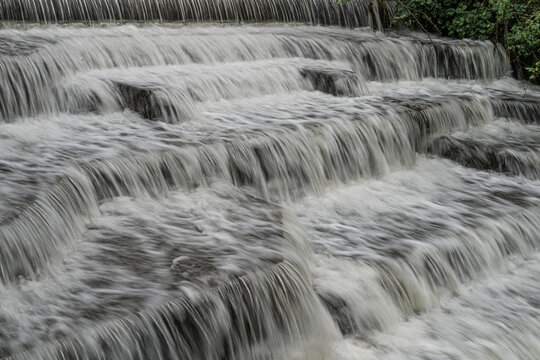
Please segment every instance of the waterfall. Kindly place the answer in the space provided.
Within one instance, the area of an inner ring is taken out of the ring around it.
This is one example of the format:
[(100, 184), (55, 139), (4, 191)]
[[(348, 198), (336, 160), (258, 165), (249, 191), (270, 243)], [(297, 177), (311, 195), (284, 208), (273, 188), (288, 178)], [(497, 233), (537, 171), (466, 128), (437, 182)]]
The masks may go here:
[(104, 0), (93, 0), (88, 2), (81, 0), (66, 1), (58, 0), (1, 0), (0, 5), (0, 15), (3, 20), (41, 22), (47, 23), (84, 21), (85, 22), (103, 22), (119, 20), (144, 21), (156, 20), (161, 21), (199, 22), (210, 21), (235, 22), (252, 22), (273, 21), (302, 22), (325, 25), (338, 25), (354, 27), (369, 26), (381, 26), (378, 6), (379, 2), (370, 0), (355, 0), (348, 2), (332, 2), (321, 0), (276, 0), (271, 2), (256, 0), (226, 0), (197, 2), (185, 0), (176, 1), (170, 0), (159, 0), (155, 1), (147, 0), (133, 2), (126, 0), (119, 0), (112, 2)]
[(441, 38), (419, 33), (380, 32), (394, 3), (379, 1), (351, 1), (344, 4), (320, 0), (225, 0), (221, 1), (153, 0), (0, 0), (0, 357), (19, 359), (433, 359), (535, 359), (538, 355), (540, 285), (535, 281), (540, 271), (540, 88), (509, 78), (511, 71), (504, 47), (489, 42)]
[[(187, 86), (197, 81), (197, 72), (215, 82), (216, 88), (198, 83), (207, 94), (202, 99), (212, 94), (221, 95), (226, 91), (235, 91), (233, 86), (226, 90), (223, 83), (234, 77), (227, 67), (215, 68), (215, 64), (280, 59), (276, 64), (262, 63), (249, 65), (251, 71), (265, 72), (271, 68), (282, 73), (271, 77), (277, 86), (286, 86), (284, 78), (293, 86), (292, 82), (308, 70), (322, 72), (330, 67), (324, 63), (291, 61), (288, 69), (285, 58), (304, 58), (342, 62), (346, 61), (345, 67), (336, 63), (336, 69), (351, 69), (357, 73), (359, 87), (363, 81), (416, 80), (429, 77), (493, 80), (507, 73), (510, 68), (503, 49), (488, 42), (471, 43), (446, 40), (428, 41), (418, 36), (395, 38), (373, 33), (329, 28), (299, 27), (186, 28), (164, 27), (137, 28), (130, 26), (77, 29), (65, 28), (53, 28), (45, 30), (8, 30), (7, 33), (25, 46), (23, 51), (17, 50), (0, 60), (1, 94), (0, 121), (11, 122), (22, 116), (34, 116), (43, 112), (53, 113), (74, 110), (98, 110), (100, 106), (113, 106), (118, 92), (106, 93), (101, 82), (133, 84), (133, 79), (140, 86), (149, 88), (161, 83), (161, 91), (165, 91), (164, 85), (175, 81), (178, 87)], [(247, 92), (260, 85), (254, 77), (241, 88)], [(135, 72), (121, 70), (126, 67), (141, 67)], [(187, 84), (176, 81), (170, 76), (183, 77)], [(57, 82), (61, 80), (69, 90), (67, 94)], [(212, 65), (211, 75), (203, 65)], [(39, 45), (34, 45), (40, 37), (44, 39)], [(237, 71), (242, 71), (242, 64), (238, 64)], [(305, 89), (305, 85), (297, 84), (298, 88)]]

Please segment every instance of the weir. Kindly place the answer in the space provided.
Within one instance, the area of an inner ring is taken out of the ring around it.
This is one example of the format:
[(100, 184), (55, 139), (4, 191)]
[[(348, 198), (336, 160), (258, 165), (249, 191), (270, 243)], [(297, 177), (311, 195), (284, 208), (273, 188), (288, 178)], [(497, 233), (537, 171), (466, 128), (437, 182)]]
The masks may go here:
[[(430, 351), (439, 357), (497, 359), (495, 349), (511, 358), (534, 359), (538, 350), (530, 336), (540, 333), (537, 321), (527, 321), (520, 311), (535, 320), (540, 293), (533, 279), (540, 270), (538, 258), (540, 213), (540, 89), (510, 78), (510, 65), (503, 47), (489, 42), (445, 39), (419, 33), (380, 33), (392, 11), (392, 1), (350, 1), (343, 5), (324, 0), (118, 1), (0, 0), (0, 317), (0, 357), (19, 359), (423, 359)], [(470, 343), (460, 338), (468, 323)], [(497, 324), (518, 329), (503, 334)]]
[(368, 0), (355, 0), (348, 3), (334, 3), (321, 0), (278, 0), (270, 2), (257, 0), (221, 0), (213, 2), (204, 2), (160, 0), (154, 1), (145, 0), (134, 3), (126, 0), (120, 0), (113, 3), (103, 0), (93, 0), (89, 2), (78, 0), (68, 2), (60, 0), (47, 0), (43, 1), (33, 0), (2, 0), (0, 4), (1, 18), (6, 20), (47, 22), (103, 22), (119, 20), (146, 21), (158, 20), (165, 21), (198, 22), (207, 21), (240, 22), (282, 21), (289, 22), (301, 22), (325, 25), (337, 25), (354, 27), (369, 26), (381, 27), (381, 21), (379, 15), (379, 3), (385, 7), (383, 2)]

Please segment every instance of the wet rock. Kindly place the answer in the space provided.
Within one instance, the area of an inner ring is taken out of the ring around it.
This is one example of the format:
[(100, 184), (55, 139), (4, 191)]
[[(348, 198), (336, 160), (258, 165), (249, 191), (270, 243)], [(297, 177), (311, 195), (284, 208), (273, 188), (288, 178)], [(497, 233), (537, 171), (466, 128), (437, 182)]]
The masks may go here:
[(453, 160), (466, 167), (498, 172), (510, 175), (523, 176), (534, 179), (540, 178), (540, 173), (538, 166), (540, 158), (537, 150), (533, 144), (517, 146), (508, 141), (506, 143), (503, 138), (497, 143), (488, 143), (477, 140), (473, 138), (461, 138), (453, 136), (443, 136), (433, 141), (429, 147), (428, 151), (434, 154)]
[(353, 97), (362, 95), (363, 81), (358, 74), (351, 70), (339, 69), (333, 69), (311, 68), (307, 67), (301, 70), (302, 75), (312, 83), (314, 89), (323, 92), (337, 96), (349, 96)]
[(125, 82), (115, 82), (122, 96), (127, 107), (137, 113), (142, 117), (151, 120), (155, 120), (163, 118), (164, 112), (163, 101), (156, 96), (156, 92), (157, 88), (132, 84)]
[(494, 115), (499, 117), (514, 118), (522, 121), (526, 123), (533, 123), (537, 124), (540, 123), (540, 97), (528, 95), (525, 91), (520, 93), (507, 91), (498, 90), (496, 91), (492, 91), (490, 95), (493, 109)]

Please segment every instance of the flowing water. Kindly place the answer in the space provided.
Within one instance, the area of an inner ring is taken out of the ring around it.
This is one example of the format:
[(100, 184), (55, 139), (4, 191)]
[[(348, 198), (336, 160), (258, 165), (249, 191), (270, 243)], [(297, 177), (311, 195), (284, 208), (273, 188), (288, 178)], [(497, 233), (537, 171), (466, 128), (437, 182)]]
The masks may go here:
[[(24, 359), (539, 359), (540, 347), (540, 89), (512, 79), (505, 49), (491, 43), (437, 38), (419, 33), (378, 33), (390, 10), (376, 1), (354, 1), (343, 6), (320, 0), (124, 1), (1, 0), (0, 9), (0, 115), (0, 357)], [(120, 25), (111, 21), (145, 21)], [(361, 26), (355, 29), (321, 25)]]

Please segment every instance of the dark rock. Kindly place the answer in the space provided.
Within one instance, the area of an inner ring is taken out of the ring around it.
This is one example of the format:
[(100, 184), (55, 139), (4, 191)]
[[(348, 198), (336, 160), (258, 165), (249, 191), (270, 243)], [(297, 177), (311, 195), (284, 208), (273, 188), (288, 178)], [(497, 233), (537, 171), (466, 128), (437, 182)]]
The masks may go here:
[(323, 92), (337, 96), (349, 96), (353, 97), (361, 95), (361, 91), (363, 84), (363, 80), (354, 71), (342, 69), (333, 69), (311, 68), (307, 67), (301, 70), (302, 75), (310, 81), (313, 85), (314, 89)]

